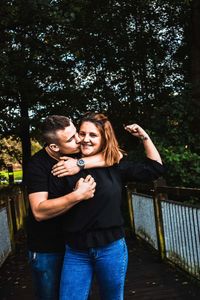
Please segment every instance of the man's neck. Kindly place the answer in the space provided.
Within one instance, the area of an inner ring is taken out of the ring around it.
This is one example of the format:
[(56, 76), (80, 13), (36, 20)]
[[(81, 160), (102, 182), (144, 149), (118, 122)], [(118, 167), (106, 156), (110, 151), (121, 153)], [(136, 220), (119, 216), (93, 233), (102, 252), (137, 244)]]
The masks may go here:
[(47, 147), (46, 145), (45, 150), (49, 156), (58, 161), (60, 160), (60, 156), (59, 152), (56, 152), (50, 149), (48, 145)]

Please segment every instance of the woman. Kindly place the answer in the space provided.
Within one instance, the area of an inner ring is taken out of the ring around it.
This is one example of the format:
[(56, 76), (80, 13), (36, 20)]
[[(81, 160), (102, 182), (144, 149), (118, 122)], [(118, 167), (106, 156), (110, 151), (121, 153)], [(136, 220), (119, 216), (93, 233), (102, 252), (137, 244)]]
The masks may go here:
[[(146, 162), (138, 163), (120, 161), (120, 150), (111, 124), (105, 115), (93, 113), (84, 116), (80, 123), (79, 132), (79, 136), (81, 140), (81, 148), (82, 156), (87, 157), (102, 152), (106, 163), (109, 167), (86, 170), (81, 170), (78, 174), (64, 178), (73, 188), (78, 178), (91, 174), (96, 182), (96, 191), (94, 196), (91, 200), (82, 202), (70, 210), (63, 218), (63, 225), (66, 241), (66, 251), (61, 278), (60, 296), (60, 300), (72, 299), (81, 300), (87, 299), (89, 292), (93, 274), (95, 274), (99, 287), (101, 298), (103, 300), (112, 300), (123, 299), (125, 278), (128, 260), (126, 243), (124, 237), (123, 219), (120, 211), (122, 188), (123, 184), (128, 181), (152, 181), (162, 175), (163, 169), (160, 156), (149, 136), (141, 127), (136, 124), (126, 126), (125, 129), (135, 136), (141, 139), (144, 145), (147, 157)], [(64, 181), (59, 183), (60, 187), (64, 185)]]

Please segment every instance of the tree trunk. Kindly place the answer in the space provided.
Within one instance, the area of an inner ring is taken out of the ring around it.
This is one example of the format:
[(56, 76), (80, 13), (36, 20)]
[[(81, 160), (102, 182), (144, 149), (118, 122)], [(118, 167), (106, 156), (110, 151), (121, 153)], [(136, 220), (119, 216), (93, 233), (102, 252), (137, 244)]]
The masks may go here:
[(199, 39), (200, 31), (200, 1), (198, 0), (193, 0), (192, 3), (192, 44), (191, 42), (192, 50), (192, 97), (194, 105), (199, 107), (200, 101), (200, 37)]
[(20, 134), (21, 141), (22, 145), (22, 166), (23, 174), (24, 176), (24, 171), (27, 163), (29, 160), (31, 156), (31, 150), (30, 131), (30, 124), (28, 110), (28, 106), (26, 102), (21, 99), (21, 106), (20, 104), (21, 111)]

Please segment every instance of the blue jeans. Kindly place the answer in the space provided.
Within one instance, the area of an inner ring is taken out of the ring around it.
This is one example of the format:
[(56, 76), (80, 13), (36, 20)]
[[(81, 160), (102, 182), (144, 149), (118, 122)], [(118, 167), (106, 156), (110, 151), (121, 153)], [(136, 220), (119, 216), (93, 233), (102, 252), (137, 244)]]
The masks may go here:
[(120, 300), (124, 299), (124, 286), (128, 260), (127, 247), (124, 238), (123, 238), (102, 247), (91, 248), (87, 251), (79, 251), (66, 246), (66, 250), (61, 277), (60, 296), (60, 300), (84, 300), (88, 299), (93, 274), (95, 274), (99, 287), (101, 298), (103, 300)]
[(60, 253), (46, 253), (30, 252), (29, 250), (29, 262), (32, 270), (33, 286), (35, 291), (36, 299), (39, 300), (59, 300), (59, 289), (62, 266), (64, 254)]

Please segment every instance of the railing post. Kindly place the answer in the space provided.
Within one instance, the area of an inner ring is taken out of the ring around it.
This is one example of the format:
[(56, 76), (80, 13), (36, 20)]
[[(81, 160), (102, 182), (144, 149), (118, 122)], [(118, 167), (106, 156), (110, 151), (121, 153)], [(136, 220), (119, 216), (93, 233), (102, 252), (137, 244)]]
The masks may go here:
[[(127, 192), (128, 206), (129, 212), (130, 222), (132, 233), (135, 234), (134, 216), (134, 214), (132, 202), (132, 193), (133, 191), (131, 187), (130, 189), (130, 185), (127, 185), (126, 188)], [(136, 192), (136, 189), (135, 190)]]
[(14, 233), (15, 235), (14, 228), (13, 217), (11, 205), (12, 205), (12, 201), (13, 201), (12, 199), (8, 197), (8, 199), (6, 205), (7, 214), (8, 222), (9, 232), (10, 236), (11, 250), (13, 251), (15, 250), (15, 246)]
[(8, 174), (9, 185), (15, 184), (14, 183), (14, 178), (13, 165), (12, 164), (8, 164), (7, 166)]
[(166, 251), (164, 234), (163, 221), (162, 211), (161, 206), (161, 198), (162, 200), (166, 199), (167, 196), (163, 194), (162, 195), (158, 193), (156, 188), (161, 185), (163, 186), (163, 184), (166, 185), (165, 182), (161, 181), (156, 181), (154, 184), (154, 193), (153, 197), (154, 205), (155, 218), (157, 235), (158, 243), (158, 248), (160, 255), (161, 259), (164, 259), (166, 256)]

